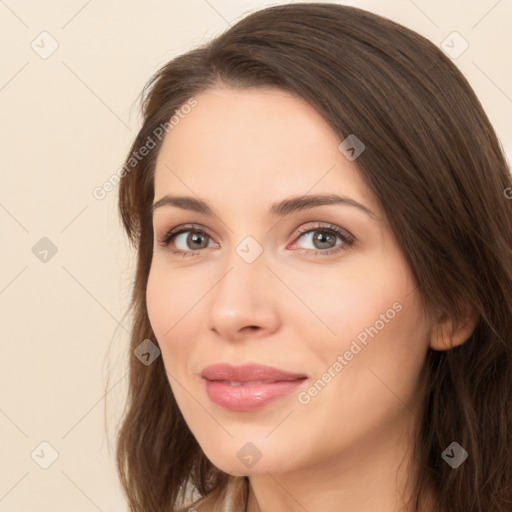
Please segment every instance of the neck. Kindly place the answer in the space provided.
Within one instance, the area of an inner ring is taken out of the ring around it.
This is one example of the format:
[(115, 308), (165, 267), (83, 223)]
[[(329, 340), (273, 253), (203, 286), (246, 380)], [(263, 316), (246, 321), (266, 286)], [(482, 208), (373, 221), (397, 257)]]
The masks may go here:
[[(411, 429), (414, 421), (408, 422), (408, 431), (404, 433), (403, 422), (397, 422), (396, 427), (383, 428), (380, 435), (373, 436), (371, 440), (366, 436), (362, 437), (360, 442), (331, 458), (322, 457), (322, 462), (293, 472), (253, 475), (249, 477), (250, 485), (247, 512), (299, 512), (320, 510), (327, 512), (409, 512), (414, 510), (412, 500), (413, 496), (411, 487), (417, 474), (418, 467), (413, 460), (413, 438), (415, 434)], [(420, 512), (428, 512), (432, 510), (424, 501)], [(410, 411), (404, 409), (404, 414), (414, 416)]]

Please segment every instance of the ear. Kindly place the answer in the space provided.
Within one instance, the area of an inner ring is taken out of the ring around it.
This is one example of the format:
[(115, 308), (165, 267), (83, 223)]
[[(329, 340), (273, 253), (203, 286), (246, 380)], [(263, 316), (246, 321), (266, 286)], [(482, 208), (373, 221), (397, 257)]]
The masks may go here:
[(478, 314), (468, 314), (462, 321), (456, 322), (443, 313), (438, 321), (433, 327), (429, 346), (434, 350), (447, 350), (463, 344), (470, 337), (474, 330), (478, 319)]

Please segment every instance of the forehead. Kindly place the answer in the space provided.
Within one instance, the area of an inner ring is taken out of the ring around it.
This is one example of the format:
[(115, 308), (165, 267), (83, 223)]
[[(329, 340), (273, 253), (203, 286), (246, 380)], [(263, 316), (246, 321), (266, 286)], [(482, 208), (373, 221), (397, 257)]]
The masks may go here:
[(246, 89), (213, 89), (196, 96), (197, 104), (165, 137), (157, 159), (155, 174), (155, 199), (166, 193), (193, 193), (204, 198), (213, 198), (236, 192), (240, 207), (265, 198), (266, 202), (291, 194), (324, 193), (336, 192), (351, 196), (357, 200), (371, 202), (371, 195), (362, 181), (354, 163), (348, 160), (338, 149), (341, 139), (314, 108), (302, 99), (286, 91), (268, 88)]

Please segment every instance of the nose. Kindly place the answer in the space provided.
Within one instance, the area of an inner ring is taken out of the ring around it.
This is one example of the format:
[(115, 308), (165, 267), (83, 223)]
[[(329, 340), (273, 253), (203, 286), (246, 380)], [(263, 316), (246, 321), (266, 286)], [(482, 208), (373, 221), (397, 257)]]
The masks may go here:
[(262, 254), (255, 262), (248, 263), (235, 254), (230, 260), (228, 268), (210, 294), (210, 302), (208, 314), (208, 328), (226, 340), (231, 341), (238, 341), (248, 336), (259, 337), (268, 335), (276, 331), (279, 325), (278, 302), (278, 295), (276, 289), (278, 283), (272, 272), (267, 268), (265, 259)]

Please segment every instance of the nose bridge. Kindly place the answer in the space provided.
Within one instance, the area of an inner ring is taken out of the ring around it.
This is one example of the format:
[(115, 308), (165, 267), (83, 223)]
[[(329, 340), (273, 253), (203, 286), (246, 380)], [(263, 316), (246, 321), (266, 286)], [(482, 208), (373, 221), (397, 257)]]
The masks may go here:
[[(268, 279), (269, 270), (266, 266), (266, 259), (262, 250), (259, 255), (255, 256), (254, 247), (250, 246), (247, 242), (243, 241), (231, 251), (225, 262), (225, 271), (216, 288), (217, 288), (215, 295), (217, 301), (227, 300), (230, 307), (243, 306), (247, 303), (256, 304), (260, 301), (259, 296), (263, 291), (265, 279)], [(232, 300), (233, 304), (229, 304)]]
[(269, 293), (270, 280), (274, 277), (267, 267), (267, 259), (262, 247), (253, 239), (243, 239), (230, 253), (226, 258), (222, 276), (212, 292), (209, 314), (210, 327), (227, 337), (233, 336), (241, 329), (248, 326), (255, 327), (273, 328), (276, 317), (275, 305), (273, 301), (273, 294)]

